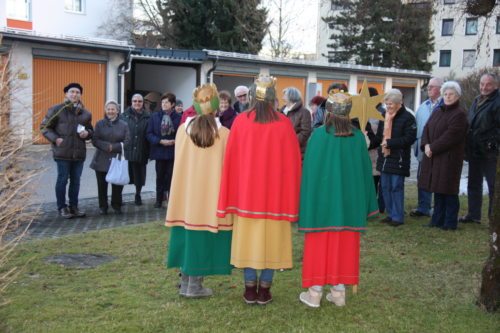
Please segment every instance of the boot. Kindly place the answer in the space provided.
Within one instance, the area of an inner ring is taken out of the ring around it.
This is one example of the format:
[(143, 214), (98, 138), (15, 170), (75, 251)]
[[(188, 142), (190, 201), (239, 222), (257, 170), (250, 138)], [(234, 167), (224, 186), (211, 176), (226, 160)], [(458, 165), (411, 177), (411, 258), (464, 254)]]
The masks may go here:
[(337, 306), (345, 306), (345, 290), (340, 291), (336, 290), (333, 288), (331, 288), (331, 292), (326, 295), (326, 299), (330, 302), (333, 303)]
[(208, 297), (213, 295), (213, 291), (209, 288), (205, 288), (202, 286), (203, 278), (202, 276), (189, 276), (188, 280), (188, 284), (186, 293), (186, 297), (191, 298), (195, 298)]
[(302, 292), (299, 297), (300, 301), (310, 307), (311, 307), (315, 308), (320, 307), (320, 303), (322, 296), (322, 292), (315, 291), (313, 288), (309, 288), (307, 292)]
[(179, 275), (180, 275), (180, 279), (179, 294), (181, 296), (186, 296), (187, 294), (188, 284), (189, 280), (189, 276), (181, 272)]
[(244, 300), (246, 304), (255, 304), (257, 301), (258, 296), (257, 291), (257, 285), (256, 281), (249, 281), (245, 282), (245, 291), (243, 297)]
[(270, 293), (271, 283), (269, 282), (263, 282), (261, 281), (259, 285), (257, 297), (257, 303), (260, 305), (265, 305), (269, 303), (273, 300), (271, 292)]

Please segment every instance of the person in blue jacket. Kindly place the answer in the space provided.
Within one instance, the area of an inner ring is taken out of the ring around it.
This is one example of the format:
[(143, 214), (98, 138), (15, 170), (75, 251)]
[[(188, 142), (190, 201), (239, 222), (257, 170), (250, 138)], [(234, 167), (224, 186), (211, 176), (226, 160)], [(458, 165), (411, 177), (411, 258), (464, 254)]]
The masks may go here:
[(170, 186), (173, 172), (175, 144), (175, 136), (181, 120), (181, 115), (175, 112), (176, 96), (171, 93), (165, 93), (161, 98), (161, 110), (154, 113), (150, 118), (146, 134), (147, 139), (150, 143), (150, 159), (155, 160), (156, 180), (156, 197), (155, 208), (161, 208), (164, 200), (168, 200), (168, 193)]

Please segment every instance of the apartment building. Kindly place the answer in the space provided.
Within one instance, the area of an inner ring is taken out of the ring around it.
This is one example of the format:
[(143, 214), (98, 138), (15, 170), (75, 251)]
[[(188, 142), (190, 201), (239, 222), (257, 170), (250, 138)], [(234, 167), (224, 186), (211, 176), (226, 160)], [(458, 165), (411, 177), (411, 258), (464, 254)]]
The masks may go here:
[[(434, 5), (434, 14), (431, 22), (435, 43), (435, 50), (429, 56), (429, 61), (434, 63), (432, 70), (432, 75), (447, 78), (460, 78), (479, 68), (495, 66), (500, 66), (500, 1), (497, 1), (493, 11), (488, 17), (470, 15), (465, 12), (465, 0), (422, 0), (421, 2), (429, 1)], [(317, 50), (318, 58), (323, 58), (333, 51), (326, 46), (331, 42), (329, 38), (334, 30), (321, 19), (318, 23), (317, 44)], [(332, 4), (330, 0), (319, 0), (318, 8), (320, 17), (336, 15), (343, 10), (342, 6)]]

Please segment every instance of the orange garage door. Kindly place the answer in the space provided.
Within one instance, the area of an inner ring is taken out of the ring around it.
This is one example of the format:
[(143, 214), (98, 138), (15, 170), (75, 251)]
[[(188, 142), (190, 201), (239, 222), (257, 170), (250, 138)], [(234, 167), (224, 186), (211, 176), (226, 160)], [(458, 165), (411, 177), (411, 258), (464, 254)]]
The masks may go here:
[[(276, 76), (277, 80), (276, 87), (276, 92), (279, 102), (279, 108), (284, 107), (285, 103), (283, 99), (283, 89), (290, 87), (294, 87), (298, 89), (301, 93), (304, 100), (306, 98), (305, 94), (306, 82), (305, 78), (290, 77), (284, 76)], [(304, 101), (303, 105), (307, 107), (307, 101)]]
[(106, 91), (106, 63), (87, 62), (66, 60), (39, 58), (34, 58), (33, 63), (33, 143), (47, 143), (47, 141), (40, 133), (39, 128), (40, 124), (48, 109), (55, 104), (63, 102), (64, 98), (63, 88), (70, 82), (77, 82), (81, 84), (83, 88), (82, 101), (86, 109), (92, 113), (92, 121), (94, 125), (99, 120), (103, 118), (104, 114), (104, 107)]

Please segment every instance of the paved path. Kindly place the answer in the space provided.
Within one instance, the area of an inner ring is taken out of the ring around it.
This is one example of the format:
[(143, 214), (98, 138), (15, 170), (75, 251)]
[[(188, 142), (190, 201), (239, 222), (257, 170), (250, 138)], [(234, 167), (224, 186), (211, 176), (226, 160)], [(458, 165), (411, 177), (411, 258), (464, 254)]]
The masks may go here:
[[(154, 221), (163, 221), (166, 213), (165, 208), (158, 209), (153, 207), (155, 195), (155, 177), (154, 162), (148, 163), (146, 185), (143, 189), (143, 206), (134, 206), (134, 197), (135, 187), (128, 185), (124, 187), (122, 214), (116, 215), (112, 211), (107, 215), (100, 215), (98, 207), (96, 181), (94, 171), (88, 167), (94, 154), (94, 148), (88, 148), (81, 180), (80, 198), (79, 207), (88, 214), (85, 218), (64, 219), (59, 217), (56, 209), (54, 188), (56, 177), (56, 170), (49, 147), (50, 146), (32, 146), (30, 150), (35, 159), (40, 162), (39, 167), (44, 168), (43, 172), (35, 183), (33, 201), (36, 207), (40, 207), (40, 213), (38, 217), (31, 225), (26, 236), (25, 240), (48, 238), (53, 238), (90, 231), (131, 225)], [(417, 162), (412, 158), (411, 175), (406, 181), (410, 183), (416, 183)], [(466, 188), (467, 163), (464, 163), (461, 186), (461, 194)]]

